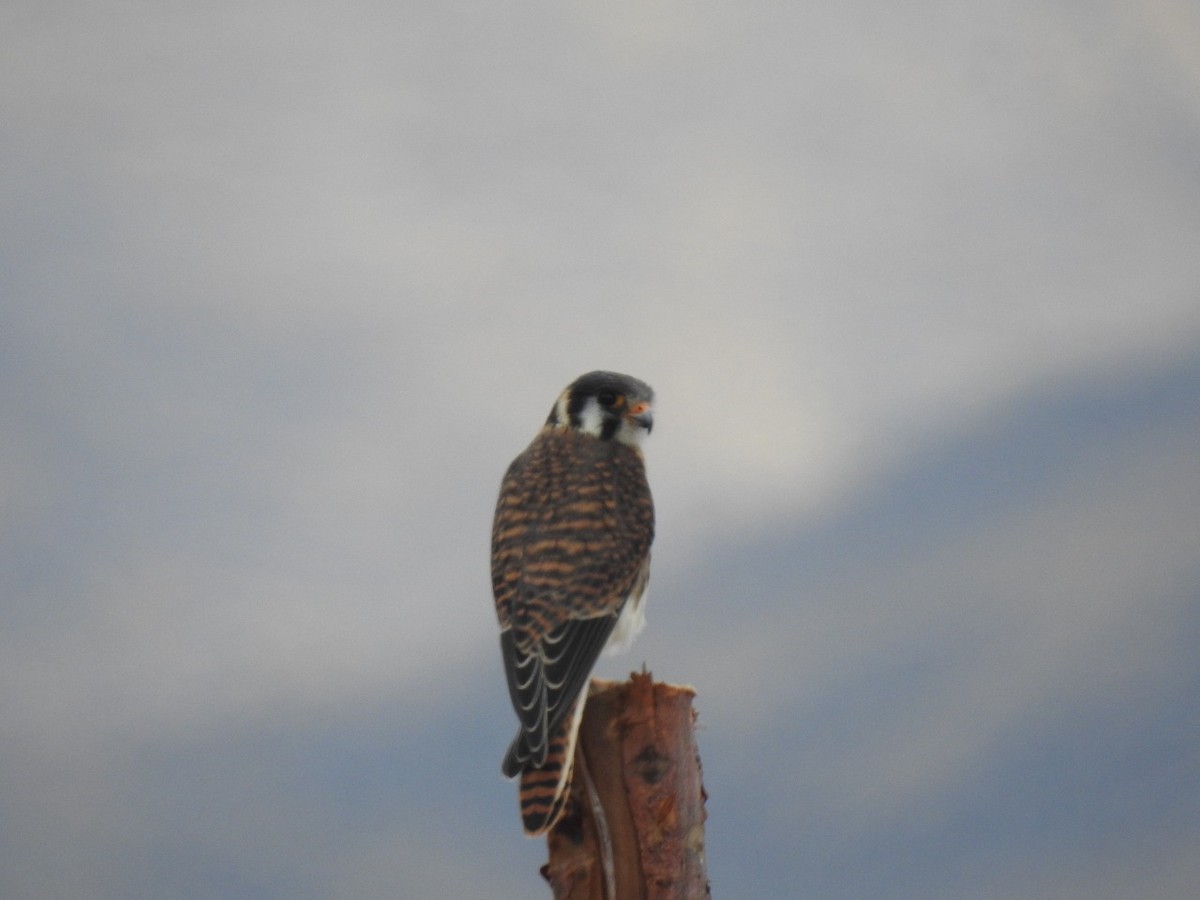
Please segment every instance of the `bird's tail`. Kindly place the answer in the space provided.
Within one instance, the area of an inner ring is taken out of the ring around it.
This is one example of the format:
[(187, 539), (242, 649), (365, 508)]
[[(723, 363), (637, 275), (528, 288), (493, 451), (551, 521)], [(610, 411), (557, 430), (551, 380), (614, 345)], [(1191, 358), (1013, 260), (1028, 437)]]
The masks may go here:
[(586, 684), (572, 711), (560, 724), (550, 738), (544, 765), (526, 770), (521, 774), (519, 788), (519, 806), (525, 834), (532, 837), (540, 835), (554, 826), (563, 814), (570, 796), (576, 745), (587, 690)]

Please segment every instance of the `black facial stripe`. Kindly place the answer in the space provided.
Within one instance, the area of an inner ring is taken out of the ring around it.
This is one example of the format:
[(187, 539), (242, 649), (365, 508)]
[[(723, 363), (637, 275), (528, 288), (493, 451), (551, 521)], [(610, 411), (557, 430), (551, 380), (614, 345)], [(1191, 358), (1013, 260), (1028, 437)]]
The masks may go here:
[(567, 406), (567, 412), (571, 427), (577, 428), (581, 425), (582, 419), (582, 410), (588, 399), (588, 394), (576, 390), (572, 392), (569, 398)]
[(612, 416), (606, 416), (602, 425), (600, 435), (601, 440), (611, 440), (614, 436), (620, 425), (620, 418)]

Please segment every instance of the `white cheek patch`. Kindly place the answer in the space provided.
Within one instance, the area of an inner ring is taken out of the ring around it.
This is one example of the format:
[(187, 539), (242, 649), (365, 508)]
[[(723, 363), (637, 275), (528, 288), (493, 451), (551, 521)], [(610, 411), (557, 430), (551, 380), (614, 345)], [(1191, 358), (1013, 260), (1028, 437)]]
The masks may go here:
[(601, 436), (603, 424), (603, 413), (596, 399), (589, 397), (580, 413), (579, 431), (598, 438)]

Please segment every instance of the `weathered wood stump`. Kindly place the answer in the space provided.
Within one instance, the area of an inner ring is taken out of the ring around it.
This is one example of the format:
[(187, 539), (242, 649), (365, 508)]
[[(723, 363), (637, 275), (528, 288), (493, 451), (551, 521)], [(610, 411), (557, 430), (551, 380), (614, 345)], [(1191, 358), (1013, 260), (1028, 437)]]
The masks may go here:
[(649, 673), (633, 673), (628, 682), (592, 681), (577, 744), (571, 807), (548, 835), (549, 861), (541, 870), (551, 887), (555, 900), (693, 900), (710, 896), (705, 867), (704, 823), (706, 798), (694, 735), (693, 690), (688, 687), (654, 683)]

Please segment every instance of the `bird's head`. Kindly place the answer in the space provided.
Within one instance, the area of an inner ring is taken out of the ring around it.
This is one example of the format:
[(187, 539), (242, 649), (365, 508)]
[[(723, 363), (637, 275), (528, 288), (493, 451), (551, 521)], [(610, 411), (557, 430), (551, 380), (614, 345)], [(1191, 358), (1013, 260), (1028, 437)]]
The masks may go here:
[(653, 426), (652, 406), (654, 393), (648, 384), (627, 375), (604, 371), (594, 371), (579, 377), (562, 392), (551, 411), (546, 424), (555, 427), (570, 428), (604, 440), (615, 440), (636, 447)]

